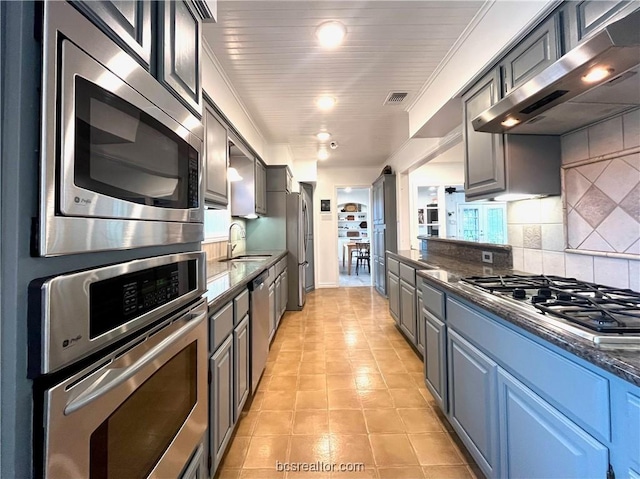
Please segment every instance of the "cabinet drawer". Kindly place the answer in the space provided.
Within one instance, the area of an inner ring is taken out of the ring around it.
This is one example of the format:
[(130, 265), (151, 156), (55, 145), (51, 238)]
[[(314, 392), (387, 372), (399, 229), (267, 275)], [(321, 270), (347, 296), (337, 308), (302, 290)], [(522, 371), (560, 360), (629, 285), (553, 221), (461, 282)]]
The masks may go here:
[(232, 332), (234, 325), (233, 302), (230, 302), (211, 316), (209, 320), (209, 326), (210, 334), (209, 347), (210, 351), (215, 351), (219, 346)]
[(401, 279), (414, 286), (415, 286), (416, 282), (415, 268), (409, 266), (402, 263), (401, 262), (399, 266), (400, 270), (400, 275)]
[(244, 317), (248, 313), (249, 309), (249, 293), (247, 289), (240, 294), (234, 298), (234, 310), (235, 308), (234, 317), (234, 325), (237, 325)]
[(447, 316), (447, 324), (478, 346), (491, 354), (494, 360), (568, 417), (585, 429), (608, 441), (610, 439), (609, 382), (604, 378), (542, 346), (490, 318), (447, 296), (446, 302)]
[(441, 320), (445, 321), (445, 294), (442, 292), (430, 286), (427, 282), (423, 281), (422, 284), (422, 290), (423, 296), (422, 300), (425, 308)]
[(388, 260), (388, 269), (389, 271), (397, 276), (400, 276), (400, 265), (399, 261), (389, 257)]

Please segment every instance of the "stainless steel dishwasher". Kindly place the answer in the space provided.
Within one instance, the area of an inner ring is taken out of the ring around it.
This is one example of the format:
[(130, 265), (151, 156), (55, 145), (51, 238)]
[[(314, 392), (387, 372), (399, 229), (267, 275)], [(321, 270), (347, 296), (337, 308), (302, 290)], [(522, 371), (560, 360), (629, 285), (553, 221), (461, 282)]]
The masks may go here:
[(265, 271), (252, 281), (249, 286), (250, 292), (250, 333), (251, 355), (251, 395), (255, 393), (258, 384), (265, 368), (269, 349), (269, 307), (268, 288), (266, 282), (268, 275), (268, 271)]

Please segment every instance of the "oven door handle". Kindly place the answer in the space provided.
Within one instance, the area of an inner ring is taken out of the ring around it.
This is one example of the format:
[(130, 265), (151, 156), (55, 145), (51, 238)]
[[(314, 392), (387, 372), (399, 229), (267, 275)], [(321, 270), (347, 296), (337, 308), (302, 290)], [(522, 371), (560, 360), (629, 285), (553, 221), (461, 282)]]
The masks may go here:
[(141, 356), (136, 362), (125, 368), (110, 369), (90, 386), (67, 405), (64, 411), (64, 415), (69, 415), (79, 410), (127, 381), (151, 363), (171, 346), (200, 325), (207, 315), (207, 311), (197, 314), (191, 313), (191, 317), (185, 326), (168, 336), (158, 344)]

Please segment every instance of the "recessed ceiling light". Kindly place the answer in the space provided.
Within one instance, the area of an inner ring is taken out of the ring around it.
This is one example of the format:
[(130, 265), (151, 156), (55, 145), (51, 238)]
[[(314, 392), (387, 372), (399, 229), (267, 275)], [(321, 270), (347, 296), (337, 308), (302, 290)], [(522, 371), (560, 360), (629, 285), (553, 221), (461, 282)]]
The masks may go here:
[(352, 189), (351, 187), (346, 187), (344, 191), (347, 193), (351, 193)]
[(335, 48), (341, 44), (346, 34), (346, 27), (341, 22), (335, 21), (330, 21), (321, 24), (316, 30), (315, 34), (318, 41), (321, 46), (327, 48)]
[(517, 125), (521, 121), (517, 119), (512, 117), (509, 117), (502, 121), (501, 124), (502, 125), (506, 127), (511, 127)]
[(322, 110), (329, 110), (334, 107), (336, 103), (336, 99), (333, 97), (327, 96), (323, 96), (319, 98), (318, 98), (316, 102), (317, 106)]
[(329, 155), (328, 151), (325, 149), (319, 149), (318, 152), (317, 156), (319, 160), (324, 160), (328, 159)]
[(587, 83), (594, 83), (604, 79), (612, 74), (615, 71), (612, 69), (603, 68), (599, 67), (600, 68), (595, 68), (591, 70), (585, 75), (582, 78), (583, 81)]
[(326, 141), (330, 139), (331, 138), (331, 134), (328, 132), (324, 132), (324, 131), (316, 134), (317, 139), (320, 141)]

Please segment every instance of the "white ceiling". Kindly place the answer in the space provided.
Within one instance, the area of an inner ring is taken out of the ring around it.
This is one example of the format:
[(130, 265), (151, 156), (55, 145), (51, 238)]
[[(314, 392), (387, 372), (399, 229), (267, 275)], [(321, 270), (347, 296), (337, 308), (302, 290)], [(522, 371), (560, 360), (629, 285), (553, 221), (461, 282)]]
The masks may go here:
[[(409, 136), (407, 108), (482, 5), (482, 1), (305, 1), (262, 1), (218, 0), (218, 23), (203, 26), (205, 38), (245, 106), (268, 142), (290, 144), (296, 161), (315, 160), (319, 144), (315, 136), (318, 131), (327, 130), (340, 145), (321, 166), (381, 166)], [(314, 34), (316, 27), (327, 20), (339, 20), (345, 24), (348, 32), (343, 45), (334, 50), (325, 50), (316, 44)], [(336, 97), (339, 103), (327, 114), (318, 110), (313, 101), (323, 93)], [(390, 91), (404, 91), (410, 94), (401, 105), (382, 106)]]

